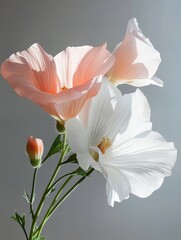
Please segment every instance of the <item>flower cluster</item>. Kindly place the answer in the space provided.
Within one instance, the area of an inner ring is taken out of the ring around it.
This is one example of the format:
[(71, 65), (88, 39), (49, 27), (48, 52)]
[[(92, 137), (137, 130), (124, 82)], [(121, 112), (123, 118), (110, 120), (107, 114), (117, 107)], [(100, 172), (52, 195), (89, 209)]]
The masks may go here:
[(106, 189), (109, 206), (113, 206), (115, 201), (119, 202), (128, 198), (130, 193), (134, 194), (140, 197), (147, 197), (154, 191), (160, 187), (165, 176), (169, 176), (176, 159), (176, 150), (173, 144), (166, 141), (160, 134), (152, 131), (152, 125), (150, 121), (150, 110), (148, 102), (146, 98), (140, 90), (136, 90), (134, 93), (122, 95), (117, 86), (123, 84), (127, 84), (138, 87), (146, 86), (152, 84), (159, 86), (163, 86), (162, 82), (155, 74), (161, 61), (159, 52), (154, 48), (149, 39), (145, 37), (139, 28), (136, 19), (131, 19), (128, 23), (127, 32), (122, 42), (116, 46), (115, 50), (111, 54), (107, 49), (106, 43), (96, 47), (89, 46), (75, 47), (70, 47), (53, 57), (45, 52), (39, 44), (34, 44), (27, 50), (11, 55), (1, 66), (1, 74), (9, 83), (17, 94), (31, 100), (37, 104), (57, 120), (60, 125), (64, 126), (71, 149), (76, 153), (78, 162), (81, 168), (86, 171), (91, 167), (102, 173), (106, 180)]

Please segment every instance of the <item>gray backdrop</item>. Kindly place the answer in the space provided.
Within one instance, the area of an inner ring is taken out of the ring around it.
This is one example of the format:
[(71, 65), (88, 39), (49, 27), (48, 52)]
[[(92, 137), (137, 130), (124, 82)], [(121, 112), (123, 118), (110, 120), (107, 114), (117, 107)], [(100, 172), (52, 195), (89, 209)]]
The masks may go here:
[[(105, 181), (101, 175), (95, 173), (80, 186), (69, 198), (49, 222), (44, 232), (48, 239), (55, 240), (141, 240), (181, 240), (181, 176), (180, 172), (181, 166), (180, 158), (181, 128), (180, 92), (181, 52), (181, 30), (180, 26), (181, 18), (181, 0), (154, 0), (150, 1), (144, 0), (55, 0), (0, 0), (0, 58), (1, 62), (15, 52), (26, 49), (35, 42), (39, 42), (48, 52), (54, 55), (68, 46), (74, 46), (88, 44), (96, 46), (107, 40), (109, 50), (113, 50), (114, 46), (123, 38), (128, 20), (133, 17), (137, 17), (140, 27), (160, 52), (163, 60), (158, 71), (158, 76), (164, 80), (164, 89), (153, 86), (142, 88), (149, 101), (152, 111), (153, 128), (164, 136), (168, 141), (174, 141), (178, 151), (178, 158), (171, 177), (166, 178), (162, 187), (147, 199), (140, 199), (134, 196), (120, 204), (116, 204), (114, 208), (108, 207), (105, 189)], [(28, 207), (22, 197), (24, 189), (29, 190), (32, 174), (32, 170), (25, 155), (25, 147), (27, 136), (32, 135), (43, 138), (46, 150), (56, 135), (53, 119), (37, 106), (25, 99), (18, 97), (1, 77), (0, 86), (0, 173), (0, 239), (10, 239), (21, 240), (25, 239), (18, 225), (9, 218), (15, 209), (20, 212), (28, 211)], [(43, 184), (48, 179), (56, 159), (52, 159), (52, 164), (47, 164), (40, 174), (38, 187), (41, 191)]]

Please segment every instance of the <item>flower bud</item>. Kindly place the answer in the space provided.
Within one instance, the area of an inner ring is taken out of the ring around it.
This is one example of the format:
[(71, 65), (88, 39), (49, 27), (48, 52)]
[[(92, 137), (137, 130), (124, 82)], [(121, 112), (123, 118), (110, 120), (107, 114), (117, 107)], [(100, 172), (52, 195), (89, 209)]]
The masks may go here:
[(28, 139), (28, 141), (26, 146), (26, 150), (28, 157), (29, 155), (31, 165), (35, 168), (38, 168), (41, 164), (42, 160), (42, 156), (44, 148), (43, 141), (41, 139), (35, 138), (31, 136)]

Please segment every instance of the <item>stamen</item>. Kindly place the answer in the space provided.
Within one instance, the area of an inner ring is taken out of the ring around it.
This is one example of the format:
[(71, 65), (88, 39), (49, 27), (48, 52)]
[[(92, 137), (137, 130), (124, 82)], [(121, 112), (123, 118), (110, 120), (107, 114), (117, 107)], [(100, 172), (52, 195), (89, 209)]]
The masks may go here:
[(69, 89), (67, 88), (65, 86), (60, 89), (63, 91)]
[(110, 142), (109, 138), (103, 137), (102, 141), (100, 141), (102, 142), (98, 144), (100, 145), (97, 146), (101, 151), (103, 155), (106, 151), (111, 145), (111, 140)]
[[(109, 138), (105, 137), (104, 136), (102, 140), (97, 146), (100, 150), (102, 153), (103, 154), (105, 154), (106, 150), (111, 146), (111, 140), (110, 142)], [(99, 158), (99, 156), (97, 152), (93, 152), (92, 155), (93, 159), (98, 162)]]

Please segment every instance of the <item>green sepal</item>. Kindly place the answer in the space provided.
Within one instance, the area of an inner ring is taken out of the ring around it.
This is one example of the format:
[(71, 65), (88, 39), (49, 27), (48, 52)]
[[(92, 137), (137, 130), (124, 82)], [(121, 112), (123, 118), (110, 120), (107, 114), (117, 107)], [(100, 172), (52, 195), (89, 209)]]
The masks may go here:
[(58, 134), (58, 135), (54, 141), (51, 147), (50, 148), (49, 152), (48, 153), (43, 161), (43, 162), (51, 156), (57, 153), (61, 152), (61, 150), (63, 146), (63, 142), (61, 138), (61, 134)]
[(78, 164), (77, 155), (75, 153), (71, 155), (71, 157), (70, 155), (66, 161), (62, 162), (62, 164), (70, 163), (74, 163)]
[(88, 171), (84, 171), (82, 168), (78, 168), (76, 171), (77, 175), (84, 176), (86, 176), (87, 172)]
[(56, 121), (56, 127), (57, 131), (61, 134), (65, 133), (65, 125), (64, 127), (65, 122), (63, 121)]
[(67, 160), (67, 162), (75, 163), (78, 164), (77, 155), (75, 153), (70, 156), (69, 157)]
[(33, 168), (39, 168), (41, 165), (41, 159), (30, 159), (30, 163)]

